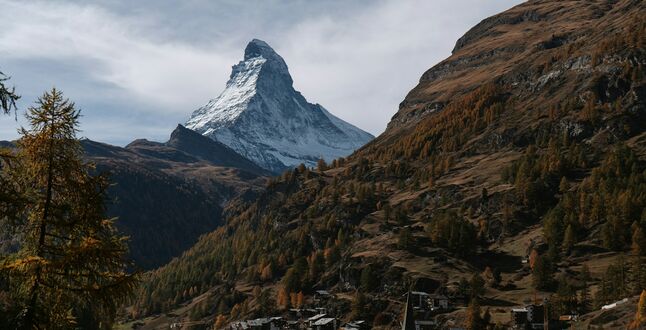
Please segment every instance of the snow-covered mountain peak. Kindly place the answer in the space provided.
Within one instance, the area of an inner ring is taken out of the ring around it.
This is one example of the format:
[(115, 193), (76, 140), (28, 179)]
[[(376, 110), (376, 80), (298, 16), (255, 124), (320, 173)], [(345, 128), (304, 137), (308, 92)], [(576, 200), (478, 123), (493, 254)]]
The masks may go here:
[(278, 55), (271, 46), (265, 42), (258, 39), (254, 39), (248, 43), (245, 49), (244, 59), (245, 61), (251, 59), (251, 58), (262, 57), (268, 60), (274, 61), (279, 64), (282, 64), (282, 68), (287, 72), (287, 66), (283, 58)]
[(225, 144), (264, 168), (277, 172), (303, 163), (312, 167), (320, 157), (328, 161), (349, 154), (373, 138), (373, 136), (336, 117), (317, 104), (311, 104), (298, 92), (293, 87), (293, 82), (285, 62), (265, 41), (254, 39), (245, 48), (244, 59), (232, 67), (232, 72), (224, 90), (220, 95), (195, 111), (187, 122), (186, 127)]

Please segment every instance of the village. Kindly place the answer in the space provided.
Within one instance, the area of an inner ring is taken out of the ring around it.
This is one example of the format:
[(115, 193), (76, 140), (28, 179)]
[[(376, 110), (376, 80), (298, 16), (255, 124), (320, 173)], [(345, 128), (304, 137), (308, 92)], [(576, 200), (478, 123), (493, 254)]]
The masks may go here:
[[(440, 293), (430, 293), (418, 291), (409, 291), (401, 297), (407, 299), (402, 311), (401, 321), (396, 329), (400, 328), (404, 330), (431, 330), (438, 329), (467, 330), (451, 316), (452, 312), (467, 309), (467, 297)], [(308, 306), (307, 308), (292, 308), (284, 315), (232, 322), (223, 329), (234, 330), (258, 329), (265, 330), (292, 329), (311, 330), (361, 330), (370, 328), (369, 323), (365, 320), (344, 321), (327, 311), (325, 307)], [(579, 315), (563, 315), (556, 319), (550, 319), (546, 310), (548, 300), (544, 299), (543, 301), (516, 307), (510, 309), (508, 326), (503, 326), (502, 329), (570, 329), (578, 319)], [(314, 301), (322, 305), (332, 299), (336, 299), (334, 294), (324, 290), (318, 290)], [(602, 310), (611, 309), (627, 301), (625, 299), (615, 303), (603, 306)]]

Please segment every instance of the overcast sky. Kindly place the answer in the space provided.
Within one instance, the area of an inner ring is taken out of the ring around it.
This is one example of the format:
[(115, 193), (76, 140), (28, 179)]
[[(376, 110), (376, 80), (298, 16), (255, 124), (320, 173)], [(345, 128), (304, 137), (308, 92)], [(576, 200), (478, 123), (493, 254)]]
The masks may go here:
[(329, 0), (325, 1), (291, 0), (216, 0), (196, 0), (16, 1), (0, 0), (0, 70), (11, 76), (11, 82), (23, 97), (19, 104), (19, 121), (15, 122), (12, 116), (0, 117), (0, 139), (15, 139), (25, 111), (41, 93), (55, 85), (82, 110), (81, 136), (123, 146), (137, 137), (165, 142), (173, 128), (187, 120), (192, 111), (218, 95), (226, 83), (232, 66), (242, 59), (245, 45), (254, 37), (268, 42), (287, 62), (296, 87), (311, 103), (319, 103), (339, 117), (375, 135), (381, 133), (408, 91), (415, 86), (423, 72), (449, 55), (458, 37), (481, 20), (521, 2), (517, 0), (394, 0), (372, 1)]

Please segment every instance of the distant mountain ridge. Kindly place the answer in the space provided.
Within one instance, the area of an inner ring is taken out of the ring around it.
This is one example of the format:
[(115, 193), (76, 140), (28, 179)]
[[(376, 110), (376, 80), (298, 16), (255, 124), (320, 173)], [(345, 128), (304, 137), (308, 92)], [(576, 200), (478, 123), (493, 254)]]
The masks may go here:
[(137, 139), (123, 148), (89, 140), (82, 140), (86, 160), (96, 163), (98, 172), (108, 171), (114, 185), (108, 190), (110, 199), (107, 215), (118, 217), (117, 225), (130, 239), (129, 244), (131, 256), (138, 267), (149, 269), (163, 264), (180, 254), (194, 243), (200, 235), (215, 229), (222, 224), (222, 214), (229, 200), (263, 188), (265, 177), (271, 173), (261, 168), (224, 145), (178, 125), (166, 143)]
[(264, 41), (254, 39), (246, 46), (244, 59), (233, 67), (231, 75), (223, 92), (217, 97), (195, 111), (185, 126), (224, 144), (266, 169), (276, 172), (304, 163), (309, 166), (314, 166), (320, 157), (328, 161), (336, 158), (348, 155), (372, 139), (372, 135), (334, 116), (319, 104), (311, 104), (298, 92), (293, 87), (293, 81), (284, 60)]
[[(150, 269), (168, 262), (196, 242), (199, 236), (215, 229), (222, 224), (223, 212), (231, 199), (252, 198), (264, 187), (265, 178), (272, 173), (261, 168), (221, 143), (212, 140), (182, 126), (178, 125), (165, 143), (139, 139), (132, 142), (124, 148), (86, 139), (80, 140), (85, 159), (96, 164), (96, 172), (108, 172), (113, 185), (108, 189), (108, 216), (117, 218), (118, 229), (131, 238), (129, 242), (130, 256), (139, 268)], [(0, 141), (0, 147), (15, 148), (15, 142)], [(10, 248), (13, 241), (9, 240), (1, 248)]]

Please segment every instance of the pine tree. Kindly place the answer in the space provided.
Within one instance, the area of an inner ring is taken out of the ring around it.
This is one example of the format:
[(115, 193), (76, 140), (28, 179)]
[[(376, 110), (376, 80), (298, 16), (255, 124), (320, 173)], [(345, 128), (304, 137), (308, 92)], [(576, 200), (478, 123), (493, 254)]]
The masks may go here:
[(563, 241), (563, 251), (567, 254), (571, 253), (572, 248), (574, 245), (576, 240), (574, 230), (571, 224), (567, 226), (564, 236)]
[(634, 228), (632, 238), (632, 244), (631, 248), (634, 255), (638, 256), (642, 256), (646, 255), (646, 238), (642, 230), (639, 226), (640, 225), (635, 225)]
[(483, 295), (485, 290), (484, 286), (485, 282), (479, 274), (475, 273), (474, 273), (470, 281), (469, 282), (470, 289), (472, 298), (476, 298)]
[(580, 292), (579, 299), (579, 309), (581, 314), (584, 314), (590, 311), (592, 307), (590, 289), (589, 285), (591, 280), (590, 272), (587, 264), (583, 264), (580, 274), (580, 279), (582, 283), (582, 288)]
[(379, 285), (380, 281), (378, 277), (377, 273), (370, 264), (365, 267), (362, 270), (360, 278), (360, 288), (362, 292), (368, 292), (376, 289)]
[(317, 161), (317, 170), (322, 173), (328, 169), (328, 167), (324, 159), (323, 160), (322, 158)]
[(477, 298), (473, 298), (470, 303), (467, 310), (467, 314), (466, 327), (469, 330), (480, 330), (485, 328), (484, 323), (481, 316), (481, 310), (480, 305)]
[(542, 290), (546, 290), (551, 286), (553, 281), (551, 260), (546, 255), (541, 255), (536, 258), (533, 269), (533, 284), (534, 288)]
[(16, 110), (16, 101), (21, 98), (15, 92), (15, 88), (10, 88), (5, 85), (5, 82), (10, 79), (4, 73), (0, 72), (0, 107), (5, 114), (10, 113), (12, 109)]
[(635, 256), (631, 265), (631, 271), (630, 273), (631, 277), (630, 281), (632, 284), (632, 290), (631, 290), (633, 294), (639, 294), (644, 289), (646, 289), (646, 258), (639, 256)]
[(124, 238), (115, 233), (114, 219), (106, 219), (104, 201), (108, 182), (105, 176), (90, 176), (91, 166), (82, 162), (80, 144), (76, 137), (79, 114), (72, 103), (64, 99), (60, 91), (53, 89), (39, 98), (36, 106), (29, 109), (26, 115), (31, 129), (21, 129), (22, 138), (18, 141), (19, 152), (17, 157), (19, 164), (8, 176), (21, 188), (28, 201), (22, 213), (23, 222), (14, 224), (23, 237), (20, 250), (2, 260), (2, 270), (8, 273), (16, 296), (16, 302), (22, 306), (23, 312), (17, 318), (17, 329), (38, 329), (47, 328), (52, 324), (70, 326), (78, 315), (90, 316), (94, 323), (103, 328), (109, 327), (119, 305), (134, 289), (138, 276), (126, 272), (128, 264), (123, 260), (127, 250)]
[(485, 327), (489, 325), (491, 322), (491, 313), (489, 308), (488, 307), (485, 311), (484, 315), (482, 317), (483, 324)]
[(399, 248), (404, 250), (408, 250), (412, 248), (412, 236), (409, 228), (405, 227), (400, 229), (398, 236), (398, 246)]
[(365, 295), (359, 291), (356, 291), (354, 299), (352, 303), (351, 310), (351, 314), (353, 319), (363, 319), (366, 315), (366, 311), (365, 311), (367, 303)]
[(325, 259), (322, 253), (319, 252), (314, 254), (311, 258), (309, 265), (309, 271), (310, 283), (315, 283), (320, 280), (320, 276), (324, 273), (325, 269)]
[(564, 177), (562, 177), (560, 182), (559, 185), (559, 190), (562, 194), (566, 193), (569, 189), (569, 184), (566, 178)]

